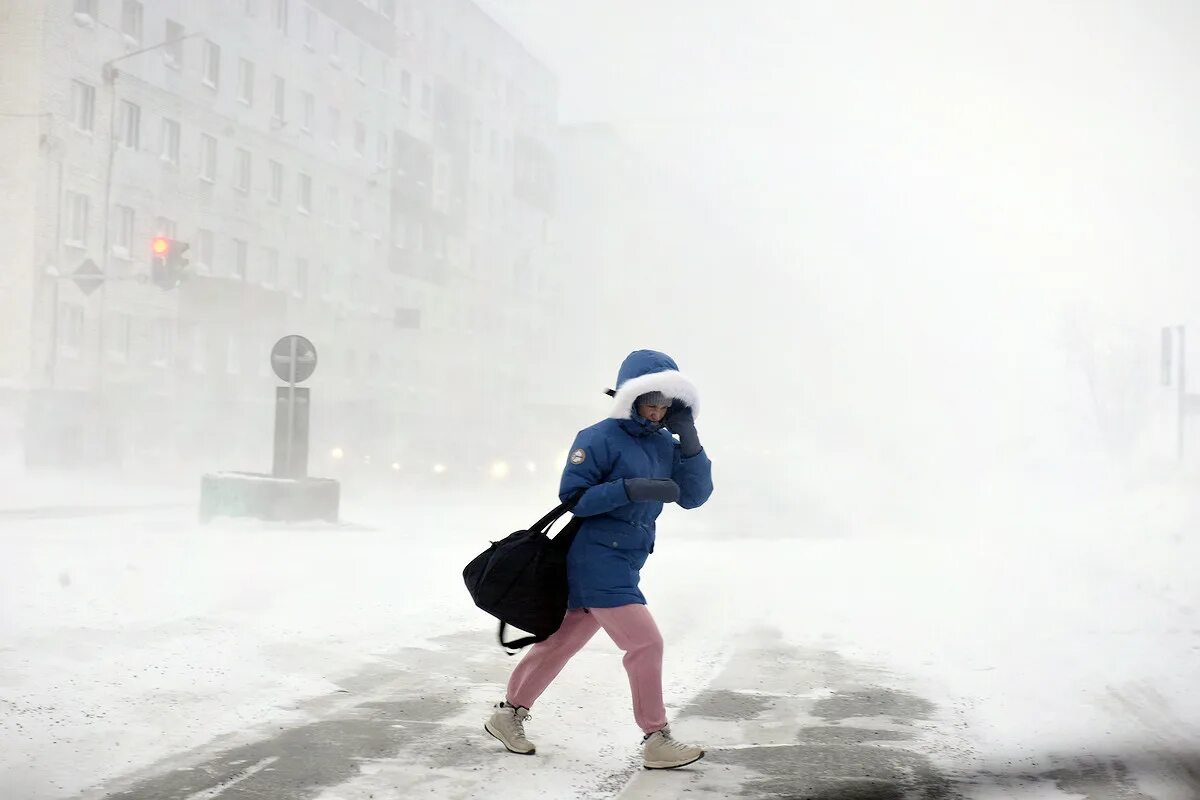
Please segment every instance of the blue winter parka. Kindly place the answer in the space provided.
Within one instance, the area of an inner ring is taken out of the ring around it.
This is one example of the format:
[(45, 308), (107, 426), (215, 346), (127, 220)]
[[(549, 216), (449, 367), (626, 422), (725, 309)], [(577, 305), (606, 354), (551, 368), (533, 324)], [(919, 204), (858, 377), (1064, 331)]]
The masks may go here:
[(623, 482), (628, 478), (672, 479), (680, 486), (679, 506), (690, 509), (704, 505), (713, 491), (710, 459), (705, 451), (684, 459), (678, 442), (666, 429), (641, 417), (634, 407), (637, 397), (656, 390), (691, 408), (694, 416), (699, 414), (697, 390), (679, 371), (675, 361), (661, 352), (642, 350), (629, 354), (620, 368), (611, 416), (577, 434), (562, 476), (559, 494), (563, 501), (583, 491), (573, 513), (584, 520), (568, 554), (568, 608), (604, 608), (647, 603), (639, 588), (640, 570), (655, 547), (656, 521), (664, 506), (659, 502), (630, 502)]

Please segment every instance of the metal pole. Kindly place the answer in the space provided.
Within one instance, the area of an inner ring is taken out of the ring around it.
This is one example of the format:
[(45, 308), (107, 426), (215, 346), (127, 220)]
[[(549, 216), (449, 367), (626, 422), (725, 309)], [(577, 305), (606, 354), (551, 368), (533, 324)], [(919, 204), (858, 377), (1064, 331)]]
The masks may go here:
[(1177, 415), (1177, 460), (1182, 464), (1185, 457), (1185, 425), (1187, 400), (1186, 387), (1186, 326), (1180, 324), (1177, 328), (1179, 340), (1179, 369)]
[[(58, 350), (58, 326), (59, 285), (64, 267), (62, 227), (63, 208), (64, 204), (63, 185), (64, 162), (61, 155), (57, 163), (56, 205), (57, 209), (55, 225), (55, 273), (50, 280), (52, 285), (50, 317), (50, 347), (46, 362), (46, 380), (50, 389), (56, 388), (56, 378)], [(41, 278), (45, 279), (44, 271)]]
[(58, 317), (59, 293), (59, 283), (60, 279), (56, 276), (52, 281), (50, 323), (50, 350), (47, 360), (47, 382), (50, 389), (56, 388), (56, 376), (59, 322)]
[(290, 341), (289, 388), (287, 430), (286, 461), (288, 477), (294, 477), (293, 450), (294, 431), (295, 385), (296, 362), (297, 356), (297, 339), (293, 336)]

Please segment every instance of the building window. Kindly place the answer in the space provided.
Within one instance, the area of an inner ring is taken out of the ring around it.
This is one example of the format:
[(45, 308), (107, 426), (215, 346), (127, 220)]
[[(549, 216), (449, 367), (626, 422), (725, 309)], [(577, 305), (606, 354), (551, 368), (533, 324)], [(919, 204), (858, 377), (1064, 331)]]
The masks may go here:
[(213, 137), (207, 134), (202, 134), (201, 139), (200, 178), (209, 182), (215, 182), (217, 171), (217, 140)]
[(361, 196), (355, 196), (352, 202), (351, 227), (354, 230), (361, 230), (363, 226), (364, 200)]
[(340, 221), (340, 192), (337, 186), (329, 186), (326, 219), (329, 224), (337, 225)]
[(116, 213), (113, 252), (120, 257), (129, 258), (133, 244), (135, 213), (131, 207), (125, 206), (116, 206)]
[(307, 133), (311, 133), (313, 128), (315, 113), (315, 98), (311, 93), (305, 92), (302, 95), (302, 111), (301, 130)]
[(329, 136), (331, 146), (336, 149), (339, 147), (340, 131), (340, 110), (335, 107), (330, 107), (329, 112)]
[(232, 331), (226, 331), (226, 373), (233, 375), (241, 375), (241, 349), (238, 342), (238, 335)]
[(248, 246), (246, 241), (238, 239), (233, 239), (234, 253), (234, 276), (245, 281), (248, 274)]
[(340, 67), (341, 60), (340, 43), (341, 39), (340, 34), (340, 29), (335, 24), (331, 26), (331, 45), (330, 62), (335, 66)]
[(277, 75), (273, 77), (273, 115), (274, 119), (281, 122), (285, 119), (286, 103), (286, 83), (283, 77)]
[(283, 194), (283, 165), (279, 162), (272, 160), (269, 163), (269, 186), (268, 199), (272, 204), (277, 205), (281, 203)]
[(257, 15), (258, 0), (244, 0), (244, 13), (251, 18)]
[(121, 145), (129, 149), (137, 150), (140, 145), (140, 106), (128, 101), (121, 101), (118, 119), (118, 126)]
[(446, 162), (438, 160), (435, 165), (434, 174), (433, 197), (433, 208), (443, 211), (448, 210), (449, 202), (449, 191), (448, 182), (449, 170)]
[(237, 148), (236, 152), (235, 171), (235, 189), (244, 194), (250, 192), (251, 182), (251, 166), (252, 158), (251, 153), (243, 148)]
[(356, 77), (360, 83), (365, 83), (366, 64), (367, 54), (367, 46), (365, 42), (360, 39), (358, 49), (358, 55), (356, 63)]
[(429, 83), (422, 83), (421, 104), (421, 110), (424, 115), (429, 116), (432, 112), (432, 89)]
[(241, 349), (236, 334), (231, 331), (226, 334), (226, 372), (231, 375), (238, 375), (241, 371)]
[(412, 75), (408, 70), (402, 70), (400, 78), (400, 98), (401, 104), (405, 107), (409, 107), (412, 99)]
[(214, 236), (212, 231), (202, 229), (197, 232), (196, 267), (199, 272), (212, 273), (215, 260), (214, 247)]
[(354, 130), (354, 152), (356, 156), (361, 157), (365, 154), (367, 137), (366, 126), (361, 120), (356, 120)]
[(398, 218), (392, 226), (392, 244), (395, 249), (400, 250), (405, 250), (408, 245), (408, 227), (406, 219)]
[(255, 75), (255, 68), (253, 63), (245, 59), (239, 59), (239, 66), (238, 91), (238, 99), (243, 103), (249, 106), (253, 106)]
[(388, 155), (388, 139), (386, 134), (380, 132), (377, 136), (376, 166), (381, 168), (386, 167)]
[(173, 165), (178, 165), (180, 149), (180, 125), (178, 121), (167, 118), (163, 118), (161, 127), (160, 158), (164, 161)]
[(477, 153), (481, 150), (482, 136), (482, 130), (480, 120), (474, 119), (471, 124), (470, 137), (472, 151)]
[(192, 347), (191, 358), (191, 368), (197, 373), (204, 373), (206, 370), (206, 344), (203, 330), (199, 325), (195, 325), (191, 331), (191, 343)]
[(276, 288), (279, 284), (279, 255), (278, 251), (272, 248), (264, 248), (264, 274), (262, 283), (265, 287), (272, 288)]
[(164, 41), (167, 43), (164, 49), (164, 62), (169, 66), (178, 70), (183, 68), (183, 38), (185, 34), (184, 26), (168, 18), (165, 23)]
[(110, 324), (107, 330), (107, 349), (111, 359), (118, 362), (126, 363), (130, 360), (132, 337), (132, 315), (124, 313), (116, 313), (112, 315)]
[(490, 158), (493, 162), (499, 159), (499, 140), (497, 131), (495, 129), (491, 129), (489, 137), (489, 150)]
[(173, 346), (173, 335), (174, 331), (172, 320), (168, 318), (158, 318), (153, 321), (151, 327), (151, 357), (153, 365), (161, 367), (170, 363)]
[(90, 200), (86, 195), (74, 192), (67, 192), (66, 196), (67, 214), (66, 237), (66, 245), (82, 248), (87, 246), (90, 210)]
[(305, 14), (305, 35), (304, 44), (310, 50), (315, 50), (318, 31), (318, 15), (316, 10), (310, 7), (306, 7)]
[(286, 35), (288, 31), (288, 0), (273, 0), (273, 20), (276, 28)]
[(83, 307), (69, 303), (62, 303), (59, 307), (59, 348), (62, 353), (69, 356), (78, 356), (82, 348), (84, 321)]
[(202, 67), (203, 83), (215, 89), (219, 87), (221, 48), (211, 41), (205, 40), (203, 50)]
[(94, 22), (97, 15), (97, 0), (75, 0), (74, 5), (74, 12), (78, 21), (89, 23)]
[(142, 43), (143, 33), (143, 4), (137, 0), (123, 0), (122, 4), (121, 25), (121, 30), (126, 38), (128, 44), (136, 45)]
[(77, 130), (90, 133), (94, 131), (95, 93), (95, 87), (77, 80), (72, 80), (72, 124)]
[(309, 272), (309, 262), (304, 259), (298, 259), (296, 263), (295, 283), (294, 292), (297, 297), (303, 298), (307, 297), (308, 292)]
[(298, 209), (301, 213), (310, 214), (312, 207), (312, 180), (310, 176), (301, 172), (298, 176)]

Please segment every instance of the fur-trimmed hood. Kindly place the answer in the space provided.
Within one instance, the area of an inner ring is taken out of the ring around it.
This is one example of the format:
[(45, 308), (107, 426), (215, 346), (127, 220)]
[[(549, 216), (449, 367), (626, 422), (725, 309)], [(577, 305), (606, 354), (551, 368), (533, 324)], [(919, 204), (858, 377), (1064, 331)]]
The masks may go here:
[(671, 357), (661, 352), (649, 350), (639, 350), (628, 355), (620, 367), (615, 391), (609, 389), (609, 393), (614, 399), (614, 407), (609, 416), (613, 419), (632, 419), (634, 403), (638, 397), (649, 392), (658, 391), (685, 404), (692, 409), (694, 418), (699, 416), (699, 394), (694, 384), (679, 372), (678, 365)]

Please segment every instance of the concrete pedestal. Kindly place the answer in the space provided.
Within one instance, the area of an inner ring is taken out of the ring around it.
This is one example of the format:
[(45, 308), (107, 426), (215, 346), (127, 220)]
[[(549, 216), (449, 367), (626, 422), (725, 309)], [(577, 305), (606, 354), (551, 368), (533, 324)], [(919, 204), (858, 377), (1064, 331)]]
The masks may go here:
[(221, 472), (204, 475), (202, 479), (199, 519), (203, 524), (218, 516), (235, 517), (251, 517), (273, 521), (295, 521), (318, 520), (334, 523), (338, 522), (340, 495), (340, 485), (336, 480), (321, 478), (292, 479), (248, 472)]

